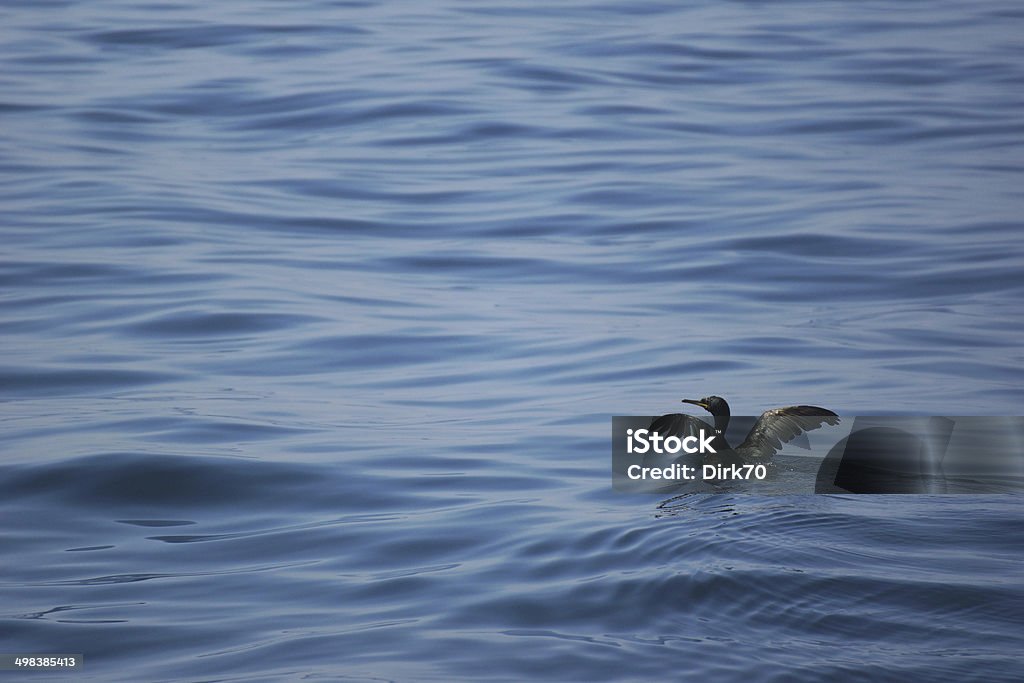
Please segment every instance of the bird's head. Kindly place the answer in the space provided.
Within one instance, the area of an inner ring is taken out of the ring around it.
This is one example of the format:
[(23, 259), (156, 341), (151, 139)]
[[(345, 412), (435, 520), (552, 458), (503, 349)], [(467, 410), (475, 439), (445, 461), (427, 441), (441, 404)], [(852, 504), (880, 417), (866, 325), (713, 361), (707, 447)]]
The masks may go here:
[(730, 414), (730, 409), (728, 404), (725, 399), (717, 396), (709, 396), (699, 399), (682, 399), (682, 402), (692, 404), (700, 407), (717, 417), (728, 417)]

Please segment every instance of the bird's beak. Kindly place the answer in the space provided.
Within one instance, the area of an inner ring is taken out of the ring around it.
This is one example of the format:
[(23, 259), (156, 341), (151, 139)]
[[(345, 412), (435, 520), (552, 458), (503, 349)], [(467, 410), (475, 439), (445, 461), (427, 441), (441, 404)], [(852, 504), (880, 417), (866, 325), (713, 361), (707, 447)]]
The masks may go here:
[(682, 402), (692, 404), (700, 407), (707, 410), (707, 404), (700, 401), (701, 400), (689, 399), (682, 399)]

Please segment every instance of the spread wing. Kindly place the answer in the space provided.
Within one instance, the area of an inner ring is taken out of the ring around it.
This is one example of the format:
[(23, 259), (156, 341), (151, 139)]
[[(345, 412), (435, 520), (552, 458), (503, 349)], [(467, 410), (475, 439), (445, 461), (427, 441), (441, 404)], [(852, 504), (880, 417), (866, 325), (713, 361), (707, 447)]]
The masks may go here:
[(675, 436), (681, 438), (688, 436), (698, 436), (701, 430), (713, 433), (714, 427), (702, 419), (690, 415), (677, 413), (663, 415), (652, 420), (649, 430), (653, 432), (658, 432), (662, 437)]
[(817, 429), (826, 424), (831, 425), (839, 424), (840, 418), (833, 412), (817, 406), (790, 406), (766, 411), (758, 419), (744, 441), (736, 450), (761, 458), (769, 458), (781, 449), (782, 445), (809, 431)]

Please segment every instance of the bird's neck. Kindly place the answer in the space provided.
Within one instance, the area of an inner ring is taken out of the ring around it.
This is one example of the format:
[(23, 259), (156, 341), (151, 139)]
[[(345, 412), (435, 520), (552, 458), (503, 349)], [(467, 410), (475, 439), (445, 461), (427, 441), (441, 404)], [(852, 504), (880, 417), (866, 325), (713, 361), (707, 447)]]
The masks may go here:
[(726, 432), (730, 419), (730, 415), (726, 414), (722, 415), (720, 414), (714, 416), (715, 420), (715, 430), (724, 436)]

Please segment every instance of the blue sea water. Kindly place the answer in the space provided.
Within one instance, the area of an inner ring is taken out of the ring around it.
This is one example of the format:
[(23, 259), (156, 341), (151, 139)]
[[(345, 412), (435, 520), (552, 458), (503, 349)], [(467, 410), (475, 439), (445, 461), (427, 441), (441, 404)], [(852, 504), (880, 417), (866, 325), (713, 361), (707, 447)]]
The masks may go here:
[(351, 1), (157, 2), (4, 1), (0, 16), (0, 653), (83, 653), (80, 671), (32, 674), (31, 680), (134, 681), (430, 680), (1018, 681), (1024, 678), (1024, 511), (1021, 496), (624, 496), (610, 488), (610, 416), (675, 412), (683, 396), (725, 395), (739, 415), (797, 402), (825, 406), (843, 414), (1014, 415), (1024, 414), (1024, 9), (1012, 0), (853, 2)]

